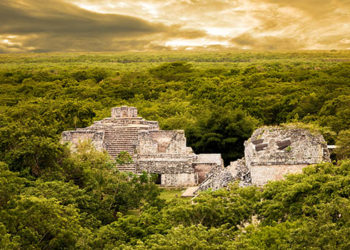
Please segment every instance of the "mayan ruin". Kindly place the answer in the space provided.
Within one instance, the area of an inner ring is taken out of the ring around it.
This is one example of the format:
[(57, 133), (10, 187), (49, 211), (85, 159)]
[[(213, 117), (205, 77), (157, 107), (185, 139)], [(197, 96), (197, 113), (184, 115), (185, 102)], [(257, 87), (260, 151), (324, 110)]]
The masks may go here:
[(199, 185), (199, 190), (205, 190), (209, 188), (215, 190), (226, 186), (233, 181), (239, 181), (241, 186), (255, 185), (260, 186), (265, 184), (269, 181), (280, 180), (287, 174), (296, 173), (301, 173), (303, 168), (309, 165), (324, 162), (330, 162), (330, 155), (325, 140), (321, 134), (311, 132), (307, 129), (292, 127), (279, 127), (263, 127), (255, 130), (251, 137), (244, 144), (245, 147), (244, 158), (238, 160), (230, 163), (230, 165), (225, 168), (218, 167), (212, 170), (208, 175), (207, 179)]
[(80, 128), (62, 133), (62, 143), (68, 142), (72, 144), (72, 150), (77, 143), (89, 139), (97, 150), (106, 150), (113, 159), (121, 152), (128, 152), (133, 159), (133, 163), (118, 165), (119, 170), (138, 174), (144, 172), (158, 175), (157, 184), (164, 186), (186, 187), (199, 185), (197, 190), (205, 190), (210, 188), (214, 190), (225, 187), (232, 181), (239, 180), (241, 186), (256, 185), (263, 185), (272, 180), (281, 180), (284, 175), (291, 173), (300, 173), (305, 166), (324, 162), (330, 162), (330, 155), (325, 141), (322, 135), (311, 133), (308, 129), (281, 127), (264, 127), (257, 129), (245, 143), (244, 158), (232, 162), (225, 168), (220, 154), (195, 154), (191, 148), (187, 147), (185, 134), (183, 130), (160, 130), (157, 121), (148, 121), (138, 116), (138, 110), (134, 107), (123, 106), (112, 108), (111, 117), (98, 121), (86, 128)]
[(117, 167), (122, 171), (132, 172), (137, 174), (145, 171), (149, 173), (158, 175), (158, 179), (157, 183), (163, 186), (192, 186), (200, 184), (211, 170), (216, 167), (223, 167), (223, 162), (220, 154), (195, 154), (190, 147), (186, 147), (186, 138), (183, 130), (160, 130), (157, 121), (148, 121), (138, 116), (137, 108), (124, 106), (112, 108), (111, 117), (96, 122), (91, 126), (70, 131), (64, 131), (62, 134), (62, 143), (68, 142), (72, 144), (72, 150), (77, 143), (86, 140), (91, 140), (91, 142), (98, 151), (106, 150), (111, 157), (115, 158), (119, 153), (124, 151), (129, 153), (133, 160), (133, 164), (126, 164)]

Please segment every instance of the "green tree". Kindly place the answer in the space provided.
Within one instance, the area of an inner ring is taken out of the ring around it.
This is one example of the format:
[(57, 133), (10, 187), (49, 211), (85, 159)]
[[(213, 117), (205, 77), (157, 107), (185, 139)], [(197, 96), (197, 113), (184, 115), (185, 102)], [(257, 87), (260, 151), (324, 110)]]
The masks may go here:
[(5, 250), (20, 249), (20, 239), (18, 236), (13, 237), (9, 234), (8, 233), (6, 228), (4, 224), (0, 222), (0, 248)]
[(196, 153), (221, 153), (226, 165), (231, 161), (243, 156), (244, 146), (244, 141), (248, 139), (258, 123), (258, 121), (240, 110), (227, 110), (218, 107), (215, 111), (212, 112), (208, 118), (204, 117), (203, 120), (199, 120), (195, 126), (186, 129), (186, 135), (189, 143), (193, 148)]
[(6, 206), (8, 202), (16, 198), (16, 196), (20, 194), (21, 191), (24, 187), (27, 182), (25, 179), (18, 176), (18, 173), (16, 173), (9, 171), (7, 164), (0, 162), (0, 209)]
[(192, 65), (188, 63), (184, 62), (175, 62), (171, 63), (166, 63), (154, 68), (150, 69), (149, 72), (154, 76), (160, 79), (167, 81), (177, 81), (185, 78), (191, 76), (189, 75), (193, 72)]
[(350, 158), (350, 129), (346, 130), (344, 130), (339, 132), (338, 137), (337, 135), (335, 154), (336, 152), (337, 159), (341, 160), (342, 159)]
[(61, 248), (74, 249), (80, 247), (84, 248), (91, 231), (87, 230), (80, 225), (79, 210), (70, 205), (66, 206), (60, 205), (56, 199), (49, 199), (30, 196), (22, 196), (17, 200), (12, 202), (11, 206), (8, 210), (2, 211), (0, 213), (2, 220), (11, 235), (15, 235), (20, 237), (20, 242), (21, 248), (30, 249), (43, 249), (47, 248), (52, 249), (63, 249)]
[(131, 157), (129, 153), (125, 151), (121, 151), (117, 156), (116, 159), (116, 163), (120, 165), (133, 163), (132, 157)]

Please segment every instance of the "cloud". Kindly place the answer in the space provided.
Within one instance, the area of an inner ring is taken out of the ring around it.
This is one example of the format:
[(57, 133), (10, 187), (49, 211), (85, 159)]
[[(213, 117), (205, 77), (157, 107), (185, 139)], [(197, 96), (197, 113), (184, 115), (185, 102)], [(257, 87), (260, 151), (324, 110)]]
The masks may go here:
[[(294, 8), (304, 12), (308, 15), (312, 16), (314, 18), (319, 18), (327, 16), (334, 16), (334, 12), (338, 10), (349, 10), (350, 4), (350, 0), (326, 0), (328, 1), (322, 0), (292, 0), (294, 1), (286, 0), (263, 0), (266, 3), (270, 3), (275, 5)], [(261, 0), (257, 0), (260, 1), (261, 3)], [(348, 13), (349, 16), (349, 12)]]
[[(156, 36), (160, 39), (164, 39), (169, 36), (177, 37), (182, 36), (186, 38), (203, 36), (206, 33), (191, 29), (183, 29), (179, 25), (170, 27), (163, 24), (149, 22), (143, 19), (124, 15), (112, 14), (101, 14), (85, 10), (71, 4), (57, 0), (23, 0), (25, 1), (2, 0), (0, 3), (0, 33), (3, 37), (10, 36), (15, 38), (17, 46), (21, 45), (23, 51), (92, 51), (121, 50), (141, 50), (153, 47), (152, 38)], [(3, 51), (18, 51), (10, 48), (9, 39), (2, 39), (1, 47)]]
[(260, 49), (349, 49), (350, 11), (350, 0), (295, 0), (291, 1), (287, 0), (125, 0), (121, 1), (109, 0), (0, 0), (0, 53), (9, 52), (44, 51), (106, 51), (166, 49), (166, 47), (216, 47), (220, 45), (226, 47)]
[(342, 42), (349, 38), (350, 20), (350, 0), (332, 0), (328, 1), (320, 0), (295, 0), (291, 1), (285, 0), (251, 0), (255, 4), (262, 4), (262, 7), (254, 13), (254, 17), (259, 21), (259, 24), (245, 33), (232, 39), (233, 44), (245, 46), (256, 49), (346, 49), (350, 49), (349, 44)]
[[(3, 0), (0, 4), (0, 21), (3, 25), (0, 26), (0, 33), (13, 33), (20, 34), (45, 32), (46, 33), (76, 34), (76, 33), (84, 35), (93, 33), (114, 34), (134, 33), (138, 34), (141, 33), (158, 32), (165, 28), (161, 25), (157, 25), (151, 24), (141, 19), (137, 18), (114, 14), (104, 15), (87, 11), (66, 3), (55, 0), (39, 0), (25, 1), (28, 5), (15, 5), (16, 1)], [(56, 6), (54, 8), (44, 6)], [(22, 1), (18, 3), (24, 3)], [(20, 10), (18, 7), (22, 7)]]

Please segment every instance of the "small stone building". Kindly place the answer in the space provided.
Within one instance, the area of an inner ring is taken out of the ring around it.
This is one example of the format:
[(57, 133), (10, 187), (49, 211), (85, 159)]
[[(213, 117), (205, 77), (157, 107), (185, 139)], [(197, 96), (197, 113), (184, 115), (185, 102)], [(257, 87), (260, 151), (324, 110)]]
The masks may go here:
[(72, 148), (74, 151), (74, 146), (81, 141), (86, 140), (91, 140), (92, 144), (99, 150), (106, 150), (114, 159), (120, 152), (125, 151), (129, 153), (133, 159), (134, 163), (118, 166), (121, 171), (128, 171), (136, 173), (140, 173), (144, 171), (158, 175), (158, 183), (164, 186), (190, 186), (197, 185), (205, 179), (208, 172), (214, 167), (223, 166), (223, 162), (220, 154), (194, 154), (191, 148), (186, 146), (186, 138), (183, 130), (160, 130), (157, 121), (148, 121), (138, 116), (136, 107), (130, 107), (124, 106), (112, 108), (112, 116), (96, 122), (89, 127), (70, 131), (64, 131), (62, 134), (62, 143), (68, 142), (72, 144)]
[(322, 135), (310, 132), (309, 130), (300, 128), (268, 127), (263, 127), (255, 131), (249, 140), (245, 142), (245, 162), (250, 171), (252, 184), (258, 185), (262, 185), (266, 183), (270, 180), (281, 180), (286, 173), (301, 173), (303, 168), (308, 165), (324, 162), (330, 162), (330, 155), (325, 141)]
[(255, 130), (250, 139), (245, 142), (245, 147), (244, 158), (238, 160), (230, 163), (229, 167), (217, 167), (212, 169), (207, 175), (207, 179), (203, 181), (199, 187), (199, 190), (205, 190), (209, 188), (215, 190), (226, 186), (231, 182), (236, 180), (240, 181), (240, 186), (255, 185), (263, 185), (272, 180), (281, 180), (286, 174), (295, 173), (301, 173), (303, 168), (308, 165), (324, 162), (330, 162), (330, 157), (326, 142), (321, 134), (311, 132), (307, 129), (292, 127), (281, 127), (275, 126), (273, 127), (263, 127)]

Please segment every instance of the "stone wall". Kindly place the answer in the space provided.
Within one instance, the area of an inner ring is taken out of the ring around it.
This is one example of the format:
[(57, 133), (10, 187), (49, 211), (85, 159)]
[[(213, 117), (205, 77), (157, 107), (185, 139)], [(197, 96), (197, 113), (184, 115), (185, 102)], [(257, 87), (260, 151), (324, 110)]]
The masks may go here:
[(104, 147), (103, 143), (104, 141), (104, 131), (84, 130), (80, 130), (76, 131), (64, 131), (62, 134), (61, 142), (63, 143), (67, 143), (71, 144), (71, 150), (74, 151), (76, 150), (76, 146), (80, 143), (84, 141), (91, 141), (92, 144), (97, 150), (102, 151)]
[(260, 186), (265, 184), (269, 181), (274, 180), (281, 180), (283, 179), (285, 175), (290, 174), (302, 173), (302, 169), (308, 165), (306, 164), (300, 164), (298, 165), (268, 165), (256, 166), (252, 166), (250, 170), (252, 182), (252, 184)]
[(188, 149), (186, 145), (186, 139), (183, 130), (173, 130), (169, 131), (161, 130), (153, 130), (149, 131), (141, 131), (138, 135), (138, 155), (173, 154), (188, 154)]
[(174, 130), (170, 131), (156, 130), (150, 131), (139, 131), (137, 151), (138, 153), (136, 171), (139, 172), (145, 171), (148, 173), (154, 173), (161, 174), (161, 185), (166, 186), (183, 186), (196, 185), (198, 178), (194, 170), (192, 163), (196, 159), (196, 155), (186, 146), (186, 139), (183, 130)]
[(192, 163), (190, 159), (186, 159), (186, 158), (175, 160), (163, 158), (150, 158), (146, 159), (138, 158), (137, 161), (136, 171), (139, 173), (145, 171), (148, 173), (158, 173), (160, 174), (164, 173), (169, 174), (190, 173), (194, 173), (194, 168), (192, 167)]
[(190, 174), (186, 173), (180, 173), (176, 174), (162, 174), (161, 177), (161, 182), (163, 186), (170, 186), (174, 187), (179, 186), (184, 187), (189, 186), (193, 186), (197, 184), (197, 175), (194, 173)]
[(160, 174), (161, 178), (161, 186), (192, 186), (198, 184), (198, 175), (195, 171), (192, 164), (193, 158), (189, 157), (185, 158), (184, 157), (180, 158), (180, 156), (177, 158), (168, 158), (159, 156), (155, 156), (151, 158), (138, 158), (136, 165), (136, 172), (139, 173), (146, 172), (152, 174)]

